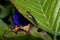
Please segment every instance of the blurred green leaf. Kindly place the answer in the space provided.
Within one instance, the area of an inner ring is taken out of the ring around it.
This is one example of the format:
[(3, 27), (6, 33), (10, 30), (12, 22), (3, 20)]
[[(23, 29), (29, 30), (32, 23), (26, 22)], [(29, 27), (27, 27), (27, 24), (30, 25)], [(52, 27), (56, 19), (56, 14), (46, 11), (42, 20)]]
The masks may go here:
[(26, 15), (28, 15), (27, 11), (29, 11), (34, 17), (39, 24), (39, 27), (44, 30), (52, 34), (55, 34), (56, 32), (56, 35), (60, 35), (60, 28), (59, 30), (60, 26), (59, 27), (60, 23), (60, 0), (10, 0), (13, 2), (11, 3), (15, 3), (14, 4), (19, 11), (20, 12), (28, 19), (29, 19), (29, 16)]
[(7, 23), (6, 25), (0, 18), (0, 27), (5, 28), (7, 27)]
[(41, 32), (37, 32), (37, 28), (34, 27), (31, 31), (31, 35), (36, 36), (34, 37), (39, 37), (45, 40), (52, 40), (52, 39), (47, 33), (43, 31)]
[(4, 23), (0, 18), (0, 34), (1, 36), (4, 32), (4, 31), (8, 29), (8, 27), (6, 23)]
[(0, 5), (0, 18), (6, 17), (10, 12), (10, 8), (7, 4), (7, 7)]

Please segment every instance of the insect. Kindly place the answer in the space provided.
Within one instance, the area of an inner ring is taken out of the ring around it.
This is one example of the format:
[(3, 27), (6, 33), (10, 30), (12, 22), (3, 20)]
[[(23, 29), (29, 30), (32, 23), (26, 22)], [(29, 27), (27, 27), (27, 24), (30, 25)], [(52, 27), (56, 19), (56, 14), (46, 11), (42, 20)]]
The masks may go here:
[[(16, 10), (15, 15), (14, 13), (13, 18), (14, 24), (11, 29), (15, 32), (19, 31), (18, 29), (22, 30), (26, 32), (29, 32), (30, 29), (29, 28), (31, 27), (32, 23), (28, 20), (21, 14)], [(15, 31), (15, 30), (16, 30), (17, 31)]]
[[(18, 10), (16, 10), (12, 17), (14, 23), (13, 24), (11, 28), (11, 31), (7, 32), (5, 30), (5, 34), (4, 32), (3, 37), (6, 38), (6, 37), (10, 32), (14, 32), (16, 35), (19, 31), (23, 31), (25, 35), (26, 34), (31, 32), (30, 31), (33, 27), (34, 25), (27, 19), (20, 13), (19, 14)], [(38, 25), (37, 21), (36, 21), (32, 15), (31, 16), (30, 12), (27, 11), (27, 12), (30, 17), (34, 22), (37, 26)], [(38, 30), (39, 31), (40, 31), (39, 27)]]
[(16, 35), (19, 31), (23, 31), (25, 34), (29, 33), (33, 26), (34, 25), (21, 14), (17, 11), (19, 10), (16, 10), (12, 17), (14, 23), (13, 24), (11, 28), (11, 31), (9, 32), (5, 32), (3, 35), (4, 39), (6, 36), (5, 35), (11, 32), (14, 32)]

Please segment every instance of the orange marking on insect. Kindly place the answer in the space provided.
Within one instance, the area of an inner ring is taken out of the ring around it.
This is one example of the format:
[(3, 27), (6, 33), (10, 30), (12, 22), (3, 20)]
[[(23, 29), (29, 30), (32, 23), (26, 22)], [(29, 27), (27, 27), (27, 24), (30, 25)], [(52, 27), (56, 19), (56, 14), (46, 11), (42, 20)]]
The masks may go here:
[(21, 27), (17, 27), (17, 25), (13, 30), (14, 32), (18, 32), (20, 28)]
[(13, 30), (13, 32), (17, 32), (21, 29), (22, 29), (27, 32), (29, 32), (30, 28), (30, 25), (32, 24), (27, 24), (29, 25), (17, 27), (17, 25)]

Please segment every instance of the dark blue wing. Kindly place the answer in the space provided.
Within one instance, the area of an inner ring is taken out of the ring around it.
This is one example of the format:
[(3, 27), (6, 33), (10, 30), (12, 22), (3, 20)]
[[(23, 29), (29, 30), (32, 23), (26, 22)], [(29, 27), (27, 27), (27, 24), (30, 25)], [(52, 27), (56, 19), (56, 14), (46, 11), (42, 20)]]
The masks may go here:
[(20, 13), (16, 10), (13, 16), (14, 25), (15, 24), (19, 26), (20, 25), (24, 25), (24, 26), (29, 24), (31, 22), (29, 21)]
[(21, 14), (16, 10), (15, 13), (14, 12), (12, 19), (13, 17), (14, 25), (13, 24), (12, 29), (17, 25), (19, 28), (21, 24), (23, 26), (30, 24), (29, 23), (31, 22), (28, 20)]
[(20, 15), (18, 11), (15, 11), (14, 15), (13, 13), (13, 18), (14, 24), (20, 26), (21, 24)]

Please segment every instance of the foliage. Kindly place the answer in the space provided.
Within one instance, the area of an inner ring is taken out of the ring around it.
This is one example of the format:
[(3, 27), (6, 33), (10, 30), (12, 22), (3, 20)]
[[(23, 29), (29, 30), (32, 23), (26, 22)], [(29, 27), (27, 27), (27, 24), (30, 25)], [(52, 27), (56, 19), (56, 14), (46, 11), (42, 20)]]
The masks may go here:
[[(33, 29), (31, 30), (31, 35), (30, 36), (26, 36), (26, 37), (24, 36), (24, 37), (22, 37), (22, 40), (23, 40), (23, 38), (25, 39), (27, 37), (27, 39), (29, 39), (29, 37), (31, 37), (31, 39), (35, 39), (36, 36), (37, 40), (39, 40), (41, 38), (45, 40), (53, 40), (54, 37), (54, 40), (56, 40), (56, 38), (58, 38), (58, 40), (59, 40), (59, 37), (60, 37), (60, 0), (11, 0), (10, 1), (9, 0), (7, 1), (7, 0), (3, 1), (2, 2), (0, 1), (0, 30), (1, 32), (0, 32), (1, 34), (0, 35), (2, 35), (3, 32), (4, 30), (8, 30), (8, 27), (9, 25), (8, 24), (10, 24), (10, 25), (14, 23), (12, 22), (11, 16), (14, 13), (15, 7), (17, 8), (18, 11), (20, 12), (23, 16), (26, 17), (29, 21), (39, 28), (43, 30), (42, 32), (37, 32), (37, 28), (34, 27)], [(32, 14), (32, 16), (35, 18), (35, 20), (36, 20), (38, 25), (37, 26), (33, 19), (29, 16), (29, 13)], [(10, 38), (7, 38), (6, 40), (10, 39)], [(18, 37), (19, 40), (20, 36)], [(3, 2), (5, 2), (4, 4)], [(50, 35), (52, 35), (51, 37)], [(34, 35), (34, 38), (33, 38)], [(14, 6), (13, 5), (14, 4)], [(14, 6), (16, 6), (14, 7)], [(28, 12), (30, 12), (28, 13)], [(3, 25), (5, 25), (3, 26)], [(2, 30), (2, 29), (4, 29)], [(32, 35), (32, 37), (31, 36)], [(16, 38), (14, 37), (14, 38)], [(5, 4), (6, 3), (6, 4)], [(7, 23), (7, 24), (6, 24)], [(20, 34), (19, 34), (20, 35)], [(13, 37), (12, 37), (13, 38)], [(24, 38), (25, 37), (25, 38)], [(12, 40), (13, 40), (13, 39)]]
[[(29, 11), (31, 13), (38, 23), (38, 25), (37, 26), (45, 31), (54, 35), (54, 37), (57, 37), (55, 36), (60, 35), (60, 0), (13, 0), (12, 3), (14, 3), (14, 4), (19, 11), (27, 18), (29, 18), (29, 16), (28, 17), (25, 15), (28, 15), (27, 11)], [(29, 19), (29, 20), (30, 20), (31, 19)], [(55, 39), (55, 38), (54, 38), (54, 39)]]

